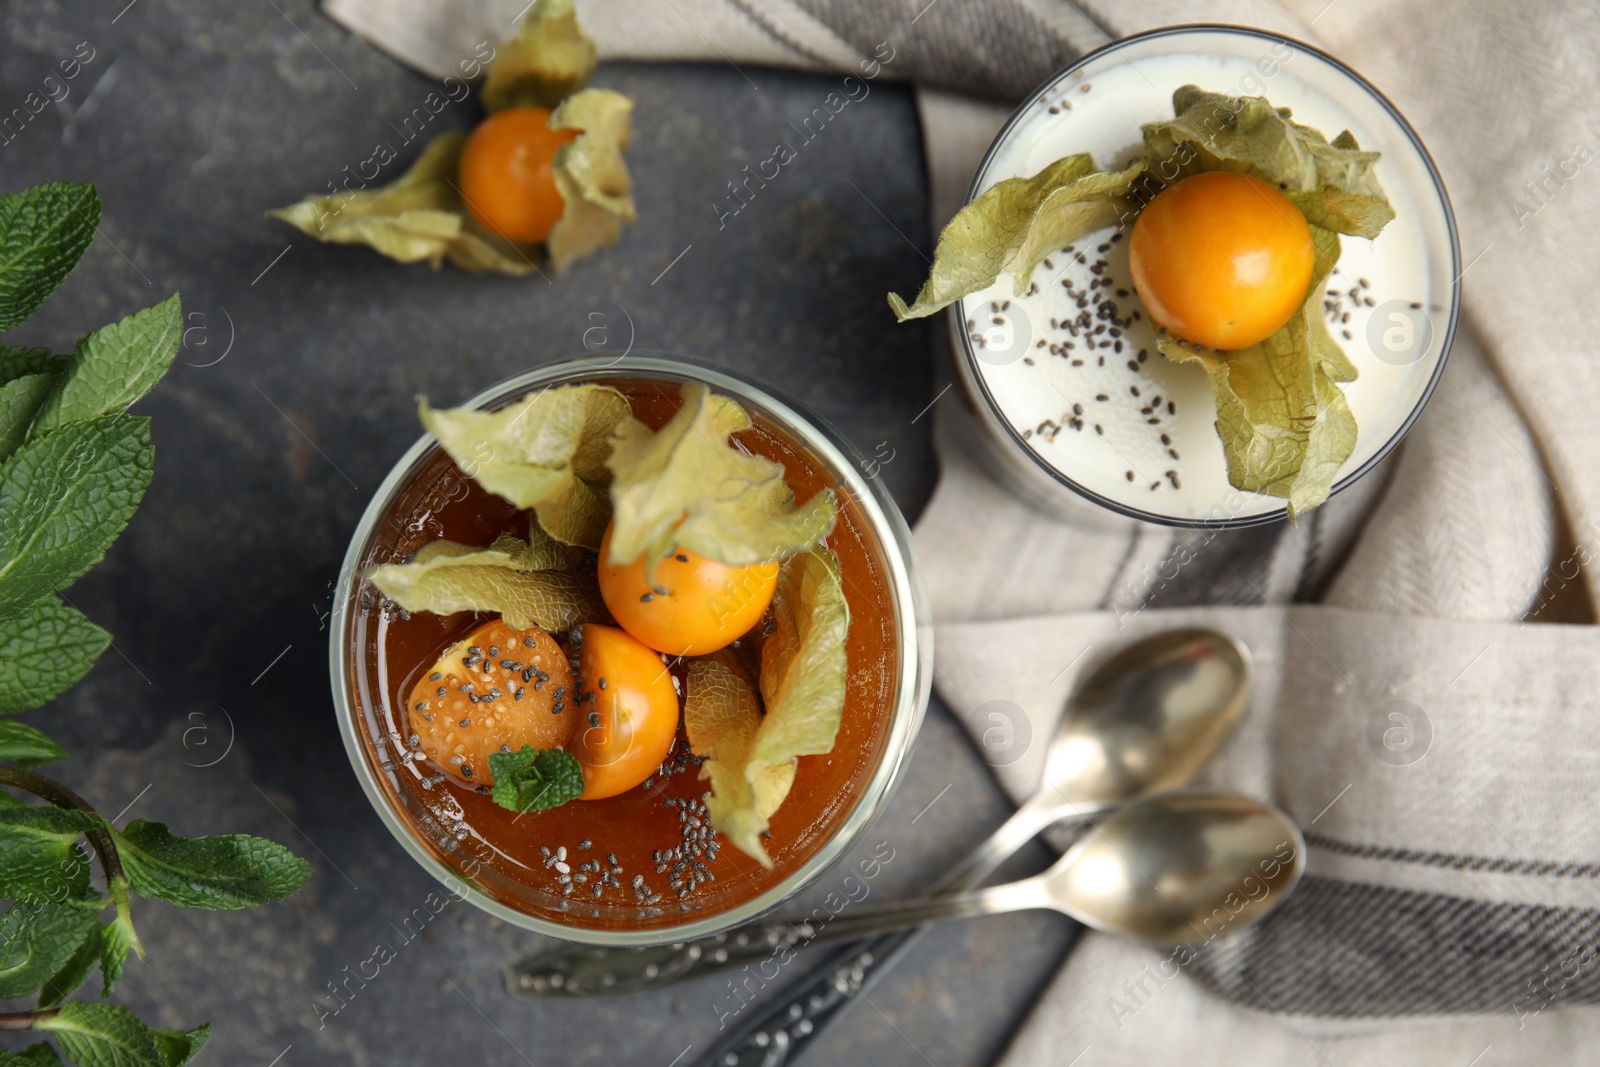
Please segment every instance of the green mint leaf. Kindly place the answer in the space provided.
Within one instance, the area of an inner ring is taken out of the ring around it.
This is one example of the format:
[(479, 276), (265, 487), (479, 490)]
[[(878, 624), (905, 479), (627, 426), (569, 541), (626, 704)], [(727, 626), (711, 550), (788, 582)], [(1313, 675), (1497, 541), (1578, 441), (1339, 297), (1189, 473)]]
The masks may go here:
[(0, 760), (11, 760), (23, 769), (67, 758), (67, 753), (60, 746), (41, 731), (29, 725), (10, 719), (0, 719)]
[(617, 426), (608, 463), (613, 475), (611, 494), (614, 511), (607, 562), (620, 566), (645, 556), (648, 574), (653, 577), (655, 565), (678, 546), (732, 566), (775, 560), (790, 552), (826, 538), (837, 518), (832, 490), (822, 490), (797, 506), (782, 464), (743, 450), (731, 436), (752, 425), (742, 406), (696, 382), (682, 385), (682, 406), (658, 432), (630, 417)]
[(61, 1005), (56, 1016), (36, 1023), (34, 1028), (52, 1033), (69, 1059), (84, 1067), (166, 1067), (167, 1061), (158, 1049), (151, 1031), (132, 1011), (120, 1005), (71, 1001)]
[(149, 443), (148, 418), (113, 414), (70, 424), (27, 443), (0, 465), (0, 617), (12, 615), (56, 589), (64, 588), (100, 560), (137, 508), (152, 474), (153, 450)]
[(26, 438), (30, 427), (57, 380), (56, 375), (51, 373), (35, 373), (18, 376), (0, 385), (0, 460), (15, 452)]
[(35, 436), (74, 421), (121, 412), (140, 398), (164, 375), (178, 351), (182, 333), (181, 299), (176, 293), (164, 301), (97, 330), (79, 342), (69, 360), (65, 376), (58, 377), (56, 387), (38, 413), (31, 433)]
[(31, 347), (11, 347), (0, 345), (0, 382), (5, 382), (27, 374), (54, 373), (66, 367), (66, 360), (53, 354), (49, 348)]
[(49, 595), (15, 613), (0, 617), (0, 715), (7, 715), (37, 707), (68, 688), (84, 676), (111, 641), (111, 635), (88, 620), (81, 612)]
[(930, 275), (909, 307), (897, 293), (887, 297), (898, 321), (927, 316), (968, 294), (989, 287), (1002, 274), (1010, 275), (1017, 296), (1027, 291), (1034, 269), (1047, 255), (1088, 234), (1116, 223), (1136, 209), (1129, 196), (1144, 168), (1139, 162), (1120, 172), (1096, 172), (1090, 154), (1075, 154), (1055, 161), (1031, 177), (1003, 179), (961, 209), (940, 234)]
[(620, 392), (602, 385), (577, 385), (543, 389), (494, 412), (466, 408), (432, 409), (423, 398), (419, 400), (419, 419), (463, 471), (488, 490), (522, 508), (534, 510), (543, 529), (559, 541), (597, 550), (612, 512), (606, 490), (611, 477), (606, 466), (612, 432), (630, 415), (630, 404)]
[(95, 922), (71, 957), (66, 960), (55, 974), (46, 980), (40, 991), (38, 1006), (43, 1009), (57, 1006), (83, 985), (88, 976), (99, 963), (103, 955), (104, 939), (101, 924)]
[(100, 824), (94, 815), (47, 805), (0, 805), (0, 896), (35, 903), (47, 904), (81, 900), (90, 895), (89, 861), (78, 843), (81, 836)]
[(0, 333), (14, 328), (32, 314), (71, 271), (94, 238), (100, 217), (100, 204), (92, 184), (54, 182), (0, 197)]
[(101, 956), (100, 961), (103, 982), (102, 997), (109, 997), (112, 993), (116, 982), (121, 976), (127, 956), (138, 949), (138, 939), (125, 904), (119, 902), (117, 916), (102, 928)]
[(192, 1059), (204, 1046), (211, 1036), (212, 1028), (209, 1022), (184, 1032), (166, 1029), (153, 1029), (152, 1035), (158, 1050), (163, 1057), (167, 1067), (182, 1067)]
[(13, 999), (31, 996), (64, 967), (98, 927), (98, 922), (92, 909), (72, 904), (34, 904), (19, 901), (0, 915), (0, 998)]
[(238, 834), (185, 839), (175, 836), (161, 823), (136, 820), (121, 831), (112, 831), (133, 890), (144, 896), (183, 906), (212, 909), (238, 909), (282, 900), (300, 888), (310, 876), (310, 865), (279, 844), (261, 838)]
[(52, 1047), (44, 1043), (37, 1043), (20, 1052), (0, 1051), (0, 1067), (63, 1067), (62, 1062)]
[(530, 812), (559, 806), (577, 798), (585, 788), (581, 766), (574, 756), (558, 748), (539, 750), (525, 744), (520, 751), (509, 753), (497, 752), (490, 755), (489, 763), (494, 782), (492, 798), (496, 804), (513, 811)]

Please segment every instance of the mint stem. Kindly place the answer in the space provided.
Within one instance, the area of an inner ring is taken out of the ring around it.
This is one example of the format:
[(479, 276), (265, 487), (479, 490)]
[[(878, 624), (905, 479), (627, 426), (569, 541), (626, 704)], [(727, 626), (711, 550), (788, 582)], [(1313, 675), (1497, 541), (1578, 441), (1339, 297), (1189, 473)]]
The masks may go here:
[[(51, 779), (15, 768), (0, 766), (0, 784), (13, 786), (33, 794), (59, 807), (83, 811), (99, 817), (94, 808), (76, 793)], [(127, 881), (117, 848), (108, 828), (102, 825), (87, 832), (86, 836), (95, 852), (106, 878), (108, 886)], [(8, 1017), (0, 1012), (0, 1021)]]
[(52, 1008), (31, 1011), (11, 1013), (0, 1013), (0, 1031), (19, 1031), (32, 1029), (40, 1022), (54, 1018), (59, 1013), (59, 1009)]

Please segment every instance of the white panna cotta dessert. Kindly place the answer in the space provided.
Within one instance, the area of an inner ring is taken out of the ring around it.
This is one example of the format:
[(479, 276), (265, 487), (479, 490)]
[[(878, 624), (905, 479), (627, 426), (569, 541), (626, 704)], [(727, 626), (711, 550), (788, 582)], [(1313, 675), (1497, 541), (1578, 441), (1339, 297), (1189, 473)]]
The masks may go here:
[[(1031, 176), (1064, 155), (1091, 153), (1097, 170), (1121, 169), (1143, 155), (1141, 124), (1173, 117), (1173, 92), (1184, 85), (1237, 96), (1262, 96), (1331, 139), (1348, 128), (1363, 148), (1383, 153), (1375, 171), (1396, 215), (1373, 241), (1344, 235), (1338, 265), (1323, 286), (1322, 305), (1332, 336), (1360, 372), (1343, 388), (1359, 430), (1354, 451), (1340, 470), (1334, 492), (1375, 463), (1407, 430), (1438, 379), (1455, 321), (1458, 265), (1453, 219), (1436, 172), (1410, 127), (1374, 89), (1324, 55), (1284, 38), (1249, 30), (1182, 28), (1132, 38), (1101, 51), (1060, 75), (1020, 109), (1000, 135), (975, 180), (973, 198), (1005, 179)], [(966, 387), (1004, 448), (1018, 449), (1045, 474), (1046, 491), (1077, 492), (1125, 514), (1162, 523), (1243, 525), (1283, 516), (1285, 500), (1231, 487), (1207, 374), (1198, 364), (1175, 364), (1156, 351), (1156, 329), (1134, 290), (1128, 265), (1128, 226), (1106, 228), (1046, 257), (1018, 295), (1009, 275), (958, 302), (958, 352)]]

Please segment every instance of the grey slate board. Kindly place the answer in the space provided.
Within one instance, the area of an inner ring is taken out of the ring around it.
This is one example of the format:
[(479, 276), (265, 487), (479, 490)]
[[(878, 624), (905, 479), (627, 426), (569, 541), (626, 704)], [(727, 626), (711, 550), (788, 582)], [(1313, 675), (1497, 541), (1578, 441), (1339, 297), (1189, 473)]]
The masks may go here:
[[(936, 397), (934, 325), (895, 326), (882, 295), (917, 288), (931, 247), (916, 113), (907, 90), (881, 83), (803, 146), (788, 126), (820, 104), (834, 80), (755, 68), (604, 66), (596, 81), (637, 98), (632, 164), (641, 219), (617, 247), (549, 284), (395, 265), (362, 250), (321, 246), (261, 213), (321, 188), (367, 157), (433, 86), (320, 17), (307, 0), (217, 5), (185, 0), (107, 4), (11, 3), (0, 6), (0, 105), (15, 106), (85, 40), (94, 51), (63, 105), (49, 105), (0, 150), (4, 190), (53, 179), (95, 180), (106, 207), (102, 231), (79, 270), (30, 323), (2, 340), (69, 347), (79, 334), (181, 289), (190, 327), (180, 364), (138, 410), (153, 416), (158, 472), (142, 510), (106, 562), (67, 594), (118, 639), (86, 682), (32, 716), (76, 755), (59, 773), (106, 812), (166, 821), (183, 834), (253, 831), (295, 846), (315, 867), (314, 881), (294, 899), (259, 911), (204, 914), (146, 902), (137, 913), (150, 958), (131, 963), (117, 996), (160, 1026), (217, 1025), (200, 1063), (292, 1067), (341, 1064), (667, 1064), (686, 1047), (711, 1044), (725, 987), (715, 977), (641, 999), (536, 1005), (508, 998), (498, 972), (541, 942), (452, 904), (408, 944), (396, 928), (435, 888), (384, 831), (359, 791), (339, 742), (328, 697), (325, 617), (338, 564), (358, 515), (393, 460), (418, 436), (413, 395), (447, 405), (529, 367), (579, 352), (593, 312), (634, 326), (637, 347), (697, 354), (758, 375), (800, 397), (869, 453), (894, 454), (881, 473), (909, 517), (925, 503), (936, 476), (923, 409)], [(809, 1063), (978, 1064), (992, 1060), (1069, 943), (1067, 924), (1052, 915), (1000, 917), (939, 929), (808, 1055)], [(897, 849), (874, 893), (911, 893), (1005, 816), (1006, 805), (952, 718), (934, 706), (904, 785), (874, 837)], [(727, 186), (786, 138), (799, 156), (731, 217)], [(338, 1014), (320, 1018), (313, 999), (361, 968), (382, 942), (398, 953)], [(431, 128), (469, 125), (477, 116), (471, 102), (446, 107)]]

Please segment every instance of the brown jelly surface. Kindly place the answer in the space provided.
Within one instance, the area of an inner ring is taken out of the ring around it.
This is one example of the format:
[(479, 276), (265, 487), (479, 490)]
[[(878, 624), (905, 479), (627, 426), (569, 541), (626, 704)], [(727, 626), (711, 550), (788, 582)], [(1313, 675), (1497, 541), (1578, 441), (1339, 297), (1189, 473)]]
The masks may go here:
[[(789, 876), (829, 840), (856, 805), (877, 767), (890, 729), (900, 669), (894, 603), (881, 548), (856, 502), (838, 484), (818, 457), (752, 411), (753, 427), (735, 436), (742, 448), (782, 463), (795, 498), (803, 501), (825, 488), (834, 487), (840, 517), (826, 544), (837, 554), (850, 611), (847, 689), (840, 730), (830, 754), (801, 757), (792, 791), (771, 820), (767, 849), (776, 866), (770, 872), (717, 834), (717, 849), (709, 851), (700, 825), (709, 822), (695, 804), (707, 790), (681, 728), (672, 754), (649, 783), (612, 798), (519, 815), (498, 806), (484, 792), (407, 750), (406, 698), (422, 673), (481, 620), (469, 612), (449, 616), (381, 610), (374, 588), (362, 581), (352, 639), (359, 736), (377, 778), (415, 837), (435, 857), (514, 909), (558, 923), (601, 929), (655, 928), (728, 910), (759, 895)], [(369, 544), (364, 566), (400, 560), (438, 537), (485, 547), (502, 531), (526, 537), (525, 514), (468, 480), (444, 452), (434, 451), (400, 493)], [(676, 384), (629, 379), (607, 381), (628, 396), (636, 417), (658, 429), (679, 405)], [(657, 855), (681, 846), (682, 861), (657, 862)]]

